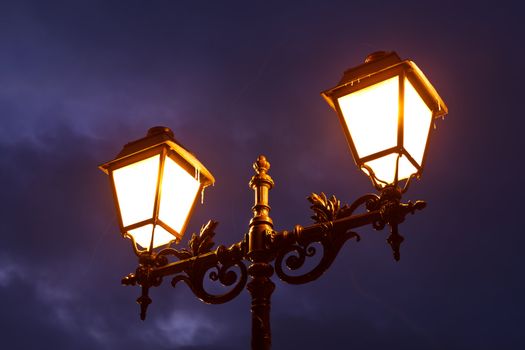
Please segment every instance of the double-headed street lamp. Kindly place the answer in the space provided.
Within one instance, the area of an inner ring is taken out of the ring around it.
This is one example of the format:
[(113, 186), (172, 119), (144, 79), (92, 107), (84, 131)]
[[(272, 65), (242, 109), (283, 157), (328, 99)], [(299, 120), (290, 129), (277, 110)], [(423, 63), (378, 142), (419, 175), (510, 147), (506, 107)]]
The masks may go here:
[[(147, 307), (151, 302), (149, 288), (160, 285), (165, 277), (170, 277), (173, 286), (182, 281), (188, 285), (196, 296), (206, 303), (219, 304), (235, 298), (246, 286), (252, 297), (252, 349), (269, 349), (271, 344), (270, 319), (270, 301), (275, 285), (270, 278), (275, 273), (284, 283), (301, 284), (315, 280), (329, 268), (344, 243), (351, 238), (361, 239), (354, 229), (368, 224), (379, 230), (388, 225), (391, 231), (387, 239), (396, 260), (400, 258), (399, 248), (403, 238), (397, 229), (407, 214), (426, 207), (423, 201), (401, 203), (401, 198), (413, 177), (419, 177), (422, 173), (429, 136), (433, 119), (447, 114), (447, 107), (431, 84), (414, 62), (400, 59), (396, 53), (376, 52), (367, 57), (365, 63), (346, 71), (337, 86), (322, 93), (329, 105), (336, 110), (357, 166), (368, 175), (379, 194), (364, 195), (351, 204), (342, 206), (334, 196), (327, 198), (324, 193), (309, 195), (315, 224), (304, 227), (297, 224), (292, 230), (275, 231), (271, 217), (268, 195), (274, 183), (268, 172), (270, 165), (264, 156), (259, 156), (254, 165), (255, 174), (248, 183), (255, 193), (252, 219), (242, 240), (228, 248), (222, 245), (213, 250), (216, 222), (211, 220), (202, 227), (199, 235), (193, 234), (187, 248), (176, 249), (171, 246), (180, 242), (200, 193), (214, 181), (213, 175), (192, 154), (176, 141), (170, 129), (163, 127), (150, 128), (146, 137), (127, 144), (115, 159), (100, 167), (110, 178), (122, 235), (130, 239), (139, 261), (136, 271), (123, 278), (123, 285), (141, 285), (142, 293), (138, 300), (141, 319), (145, 319)], [(204, 286), (206, 276), (230, 288), (228, 292), (221, 294), (210, 293)], [(307, 259), (317, 255), (316, 243), (323, 247), (316, 266), (304, 273), (289, 273), (303, 268)], [(363, 205), (366, 213), (354, 214)]]

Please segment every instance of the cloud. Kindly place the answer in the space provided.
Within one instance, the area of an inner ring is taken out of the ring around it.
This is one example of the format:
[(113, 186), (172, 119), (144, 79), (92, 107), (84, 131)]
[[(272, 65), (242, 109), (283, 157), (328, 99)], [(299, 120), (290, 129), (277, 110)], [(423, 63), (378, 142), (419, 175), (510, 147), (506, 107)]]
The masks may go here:
[(1, 261), (0, 264), (0, 287), (6, 287), (11, 284), (12, 280), (20, 276), (20, 270), (18, 266), (9, 262)]
[(225, 328), (223, 324), (217, 322), (207, 315), (197, 313), (185, 310), (174, 310), (169, 316), (160, 318), (154, 322), (158, 331), (153, 335), (151, 335), (153, 340), (159, 341), (163, 344), (170, 344), (175, 347), (180, 346), (195, 346), (208, 345), (212, 344), (218, 340), (224, 332)]

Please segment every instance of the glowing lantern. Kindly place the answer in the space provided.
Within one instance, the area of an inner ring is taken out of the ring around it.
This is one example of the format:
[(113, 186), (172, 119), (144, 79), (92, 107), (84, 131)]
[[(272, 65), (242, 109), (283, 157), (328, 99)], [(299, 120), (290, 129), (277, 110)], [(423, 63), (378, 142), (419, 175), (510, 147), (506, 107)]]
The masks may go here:
[(110, 180), (117, 209), (121, 232), (125, 236), (131, 236), (137, 244), (150, 250), (157, 247), (182, 238), (198, 196), (206, 186), (214, 183), (214, 179), (211, 173), (188, 151), (175, 141), (172, 131), (168, 128), (162, 127), (154, 127), (149, 130), (147, 136), (136, 141), (126, 144), (114, 160), (100, 166), (100, 169), (110, 176)]
[(323, 97), (338, 114), (356, 164), (369, 176), (377, 187), (383, 187), (414, 176), (419, 177), (423, 169), (429, 134), (433, 119), (448, 114), (447, 107), (432, 85), (415, 63), (409, 60), (402, 61), (395, 52), (386, 53), (381, 51), (372, 54), (367, 57), (364, 64), (347, 70), (339, 84), (335, 87), (322, 93)]

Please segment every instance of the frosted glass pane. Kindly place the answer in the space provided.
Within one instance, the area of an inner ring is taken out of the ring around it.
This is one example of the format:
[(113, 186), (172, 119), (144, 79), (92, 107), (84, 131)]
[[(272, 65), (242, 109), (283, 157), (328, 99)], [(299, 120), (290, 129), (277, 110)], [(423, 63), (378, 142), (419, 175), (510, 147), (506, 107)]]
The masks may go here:
[(189, 174), (174, 161), (170, 158), (166, 157), (163, 176), (161, 197), (159, 213), (159, 219), (180, 234), (185, 221), (197, 196), (200, 185), (198, 180), (193, 176)]
[(144, 220), (152, 218), (159, 170), (160, 154), (126, 166), (113, 171), (113, 177), (122, 219), (124, 227), (126, 226), (140, 222)]
[(418, 164), (421, 165), (423, 158), (429, 130), (432, 119), (432, 112), (421, 98), (409, 81), (405, 78), (404, 116), (404, 139), (403, 143), (404, 147), (407, 151)]
[[(398, 155), (397, 153), (394, 153), (369, 162), (365, 163), (367, 166), (371, 168), (377, 178), (390, 184), (394, 183), (395, 176), (396, 162)], [(417, 170), (410, 162), (406, 157), (401, 157), (399, 160), (399, 167), (398, 180), (406, 179), (411, 175), (417, 172)], [(365, 168), (363, 171), (368, 174)]]
[(363, 157), (397, 146), (398, 116), (399, 112), (398, 108), (399, 78), (397, 76), (379, 83), (339, 98), (338, 102), (348, 129), (357, 151), (359, 158)]
[[(136, 243), (142, 247), (149, 249), (150, 245), (153, 226), (152, 224), (150, 224), (128, 231), (128, 233), (134, 237)], [(153, 248), (166, 244), (175, 239), (176, 238), (162, 227), (157, 225), (155, 229)]]

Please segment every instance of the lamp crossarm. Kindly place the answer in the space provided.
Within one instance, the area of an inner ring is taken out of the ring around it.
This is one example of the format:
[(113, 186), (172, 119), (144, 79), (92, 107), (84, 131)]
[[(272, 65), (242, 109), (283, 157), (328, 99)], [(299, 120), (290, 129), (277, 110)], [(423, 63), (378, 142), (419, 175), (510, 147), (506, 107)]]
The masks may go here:
[[(276, 275), (284, 282), (292, 284), (303, 284), (317, 279), (330, 267), (344, 244), (350, 239), (360, 240), (360, 236), (351, 230), (371, 224), (376, 229), (383, 229), (387, 223), (391, 226), (391, 234), (387, 240), (394, 250), (394, 257), (399, 260), (399, 246), (403, 240), (397, 231), (398, 224), (402, 222), (407, 214), (424, 208), (425, 203), (420, 201), (405, 204), (393, 199), (387, 190), (382, 195), (368, 194), (359, 198), (351, 205), (340, 206), (338, 201), (334, 196), (327, 198), (323, 192), (319, 195), (313, 194), (308, 198), (313, 205), (315, 224), (304, 227), (297, 224), (292, 231), (268, 232), (267, 250), (274, 267)], [(247, 248), (247, 235), (239, 242), (227, 247), (220, 245), (212, 251), (215, 229), (219, 223), (211, 220), (202, 226), (200, 234), (194, 234), (188, 243), (189, 249), (165, 248), (156, 253), (144, 252), (139, 255), (139, 266), (135, 273), (130, 274), (121, 281), (125, 285), (140, 285), (143, 293), (137, 300), (141, 307), (141, 318), (145, 318), (146, 310), (151, 301), (148, 295), (149, 288), (160, 285), (165, 277), (172, 277), (171, 283), (174, 288), (180, 281), (186, 283), (195, 295), (205, 303), (218, 304), (230, 301), (242, 291), (247, 283), (248, 273), (245, 263), (249, 258)], [(223, 294), (212, 294), (205, 289), (206, 273), (212, 282), (218, 281), (224, 286), (231, 288)], [(301, 274), (290, 274), (304, 267), (307, 259), (317, 255), (319, 244), (322, 248), (322, 255), (316, 266)], [(368, 211), (359, 215), (353, 212), (365, 204)], [(170, 256), (180, 259), (173, 262), (167, 261)]]
[[(398, 224), (402, 222), (407, 214), (425, 208), (425, 203), (421, 201), (414, 203), (401, 203), (401, 190), (396, 187), (387, 187), (382, 190), (381, 195), (369, 194), (360, 197), (350, 205), (341, 206), (335, 196), (328, 198), (324, 193), (311, 195), (307, 198), (312, 204), (311, 208), (314, 212), (313, 218), (317, 223), (311, 226), (305, 227), (298, 225), (291, 231), (274, 232), (271, 237), (272, 246), (275, 253), (275, 261), (274, 265), (276, 274), (282, 281), (292, 284), (303, 284), (317, 279), (329, 268), (337, 256), (342, 246), (350, 239), (354, 238), (359, 242), (360, 236), (351, 230), (371, 224), (377, 230), (381, 230), (388, 224), (391, 228), (391, 235), (386, 239), (392, 248), (395, 260), (399, 260), (400, 256), (399, 249), (403, 238), (398, 231)], [(305, 272), (296, 273), (305, 266), (307, 258), (312, 258), (317, 255), (319, 246), (322, 246), (322, 254), (316, 265)], [(364, 205), (368, 212), (360, 214), (353, 214), (357, 209)]]
[[(404, 238), (398, 233), (398, 225), (403, 222), (408, 214), (424, 208), (426, 204), (421, 201), (401, 203), (403, 190), (396, 184), (383, 187), (379, 194), (367, 194), (358, 198), (350, 205), (342, 205), (335, 196), (328, 197), (323, 193), (317, 194), (313, 193), (308, 197), (313, 213), (314, 224), (306, 227), (297, 224), (291, 231), (274, 231), (270, 211), (268, 194), (274, 183), (268, 172), (270, 165), (264, 156), (260, 156), (254, 164), (255, 173), (249, 184), (255, 194), (255, 202), (252, 208), (253, 214), (248, 231), (241, 241), (228, 247), (220, 245), (213, 251), (215, 231), (218, 223), (212, 220), (202, 226), (199, 234), (193, 234), (186, 248), (176, 249), (169, 246), (159, 251), (138, 250), (133, 237), (129, 237), (139, 258), (139, 265), (134, 273), (128, 275), (121, 281), (125, 285), (139, 285), (142, 289), (141, 296), (137, 299), (141, 312), (141, 319), (145, 319), (148, 306), (152, 301), (148, 294), (150, 287), (159, 286), (164, 278), (170, 277), (173, 288), (180, 282), (187, 284), (194, 294), (204, 302), (212, 304), (226, 303), (236, 297), (245, 287), (251, 293), (252, 331), (252, 350), (268, 350), (271, 346), (270, 312), (271, 298), (275, 285), (270, 278), (275, 273), (282, 281), (292, 284), (303, 284), (317, 279), (329, 268), (346, 242), (354, 237), (358, 242), (361, 238), (353, 229), (370, 225), (377, 230), (390, 226), (390, 234), (386, 241), (391, 246), (395, 260), (400, 258), (400, 246)], [(208, 277), (212, 282), (220, 282), (228, 290), (220, 293), (210, 292), (205, 286)], [(364, 207), (364, 213), (354, 213)], [(314, 258), (311, 264), (307, 263), (308, 258)], [(178, 259), (170, 263), (169, 258)]]

